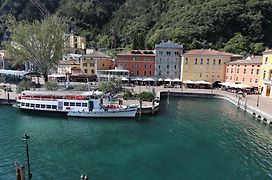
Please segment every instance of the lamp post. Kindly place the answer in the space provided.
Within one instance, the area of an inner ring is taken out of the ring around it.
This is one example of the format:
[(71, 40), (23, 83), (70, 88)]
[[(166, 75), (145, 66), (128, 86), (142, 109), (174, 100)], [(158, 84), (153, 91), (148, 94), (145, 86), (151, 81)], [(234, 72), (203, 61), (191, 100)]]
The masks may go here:
[(257, 103), (256, 105), (258, 108), (259, 104), (259, 90), (260, 86), (258, 89), (258, 90)]
[(27, 159), (28, 173), (28, 180), (31, 180), (32, 178), (32, 174), (30, 170), (30, 165), (29, 156), (28, 143), (29, 138), (30, 140), (30, 136), (27, 135), (27, 134), (25, 134), (22, 139), (25, 143), (26, 151)]

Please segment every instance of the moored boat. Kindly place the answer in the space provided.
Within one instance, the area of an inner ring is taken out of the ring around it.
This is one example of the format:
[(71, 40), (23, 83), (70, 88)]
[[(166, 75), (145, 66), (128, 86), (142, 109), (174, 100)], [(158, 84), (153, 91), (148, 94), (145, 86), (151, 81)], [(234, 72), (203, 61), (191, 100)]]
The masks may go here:
[(51, 114), (63, 114), (67, 116), (80, 117), (112, 117), (110, 118), (119, 117), (135, 117), (138, 107), (136, 106), (111, 105), (103, 105), (103, 98), (101, 92), (93, 92), (95, 91), (82, 93), (76, 92), (49, 92), (47, 91), (43, 92), (27, 91), (23, 93), (24, 95), (18, 97), (16, 107), (22, 110), (29, 111), (43, 112)]

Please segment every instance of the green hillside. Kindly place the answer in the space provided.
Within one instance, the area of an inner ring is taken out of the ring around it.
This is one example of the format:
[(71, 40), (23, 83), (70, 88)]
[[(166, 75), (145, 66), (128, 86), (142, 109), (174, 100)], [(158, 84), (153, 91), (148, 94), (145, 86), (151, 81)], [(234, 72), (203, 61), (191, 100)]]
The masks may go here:
[[(223, 49), (230, 52), (246, 54), (257, 54), (263, 51), (265, 47), (272, 47), (272, 1), (269, 0), (177, 0), (102, 0), (39, 0), (49, 9), (50, 13), (58, 13), (69, 26), (69, 29), (87, 36), (89, 47), (113, 48), (123, 47), (138, 49), (149, 48), (153, 48), (155, 44), (163, 40), (172, 40), (178, 43), (184, 44), (186, 49), (197, 48), (208, 48)], [(25, 19), (30, 20), (44, 18), (37, 7), (29, 0), (0, 0), (0, 15), (12, 14), (20, 20)], [(1, 22), (0, 31), (0, 36), (3, 35), (4, 26)]]

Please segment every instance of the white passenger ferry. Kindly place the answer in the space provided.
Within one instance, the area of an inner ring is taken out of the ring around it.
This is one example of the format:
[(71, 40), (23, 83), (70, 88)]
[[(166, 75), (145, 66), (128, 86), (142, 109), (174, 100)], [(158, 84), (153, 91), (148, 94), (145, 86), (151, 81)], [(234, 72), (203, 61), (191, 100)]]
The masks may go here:
[(64, 114), (68, 116), (79, 117), (93, 117), (91, 118), (100, 117), (108, 117), (112, 118), (117, 117), (135, 117), (137, 112), (138, 108), (137, 106), (110, 105), (103, 105), (102, 93), (98, 92), (89, 92), (85, 93), (71, 92), (57, 92), (25, 91), (22, 96), (18, 96), (16, 106), (22, 110), (33, 111), (44, 112), (52, 114)]

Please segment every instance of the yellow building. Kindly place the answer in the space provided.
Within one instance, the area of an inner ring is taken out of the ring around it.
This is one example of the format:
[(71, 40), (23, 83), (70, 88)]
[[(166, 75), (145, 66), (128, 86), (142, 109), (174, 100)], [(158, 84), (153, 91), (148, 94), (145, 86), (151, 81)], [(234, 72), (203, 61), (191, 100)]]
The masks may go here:
[(262, 90), (262, 94), (263, 96), (272, 97), (271, 89), (272, 83), (272, 50), (265, 50), (267, 51), (263, 52), (263, 58), (261, 68), (260, 79), (260, 85)]
[(86, 38), (83, 36), (79, 36), (72, 34), (67, 34), (67, 47), (70, 48), (82, 49), (86, 49)]
[(242, 56), (231, 54), (209, 49), (194, 49), (196, 50), (191, 50), (186, 52), (182, 55), (181, 74), (181, 80), (184, 81), (189, 80), (196, 81), (200, 81), (204, 80), (212, 83), (219, 82), (224, 82), (225, 80), (225, 63), (237, 58)]
[(105, 54), (101, 52), (93, 51), (92, 53), (81, 56), (81, 62), (80, 60), (81, 68), (82, 72), (85, 74), (93, 75), (97, 74), (97, 70), (104, 70), (113, 69), (114, 67), (114, 63), (112, 59), (110, 59), (110, 57)]

